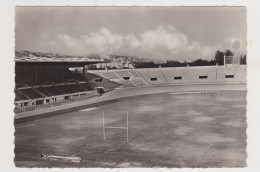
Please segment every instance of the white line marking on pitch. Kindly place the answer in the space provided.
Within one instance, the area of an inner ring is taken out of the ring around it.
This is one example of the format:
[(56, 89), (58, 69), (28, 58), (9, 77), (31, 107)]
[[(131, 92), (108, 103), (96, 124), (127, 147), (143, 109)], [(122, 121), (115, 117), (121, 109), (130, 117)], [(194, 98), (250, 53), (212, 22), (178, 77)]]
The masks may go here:
[(191, 94), (198, 93), (196, 94), (200, 93), (204, 93), (202, 92), (176, 92), (172, 93), (169, 93), (173, 95), (184, 94)]
[(92, 110), (97, 109), (96, 106), (95, 108), (91, 108), (80, 110), (81, 111), (88, 111)]
[(79, 157), (67, 157), (61, 156), (49, 155), (41, 154), (41, 156), (43, 159), (58, 160), (62, 160), (74, 162), (81, 162), (81, 158)]

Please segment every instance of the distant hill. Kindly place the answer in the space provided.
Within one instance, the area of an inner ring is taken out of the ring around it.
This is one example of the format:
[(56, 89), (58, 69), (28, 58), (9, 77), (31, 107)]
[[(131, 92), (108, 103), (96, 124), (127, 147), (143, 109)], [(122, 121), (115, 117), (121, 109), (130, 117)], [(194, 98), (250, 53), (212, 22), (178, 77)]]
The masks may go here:
[(111, 55), (106, 55), (92, 54), (84, 56), (66, 55), (55, 54), (42, 52), (38, 52), (22, 51), (15, 51), (15, 56), (18, 57), (38, 57), (55, 58), (59, 58), (63, 59), (70, 58), (87, 58), (92, 60), (101, 61), (108, 63), (115, 62), (123, 63), (127, 63), (144, 62), (151, 61), (151, 60), (140, 58), (132, 56)]

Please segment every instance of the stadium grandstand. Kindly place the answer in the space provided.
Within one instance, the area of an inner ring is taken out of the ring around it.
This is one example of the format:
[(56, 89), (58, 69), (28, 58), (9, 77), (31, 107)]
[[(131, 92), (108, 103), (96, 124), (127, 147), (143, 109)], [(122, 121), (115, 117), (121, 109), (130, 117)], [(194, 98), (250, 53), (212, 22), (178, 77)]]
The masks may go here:
[(88, 72), (122, 84), (121, 88), (122, 87), (145, 87), (152, 86), (169, 85), (192, 84), (217, 84), (240, 83), (246, 83), (246, 65), (230, 66), (221, 66), (215, 65), (217, 66), (210, 66), (188, 67), (180, 67), (158, 68), (124, 69), (110, 70), (106, 71), (102, 70), (93, 70)]
[(15, 59), (15, 81), (16, 85), (14, 90), (15, 94), (15, 112), (17, 113), (52, 107), (55, 106), (71, 103), (76, 101), (80, 101), (99, 96), (100, 94), (100, 88), (102, 93), (112, 91), (116, 89), (135, 88), (158, 86), (208, 84), (224, 84), (233, 83), (242, 84), (246, 83), (246, 65), (201, 66), (193, 67), (177, 67), (125, 69), (86, 70), (85, 66), (98, 63), (105, 63), (100, 59), (92, 59), (84, 57), (81, 58), (77, 57), (72, 58), (72, 57), (41, 56), (36, 56), (27, 52), (17, 52)]
[(90, 64), (103, 63), (103, 61), (101, 60), (87, 58), (49, 57), (39, 57), (32, 53), (25, 51), (27, 52), (16, 52), (15, 63), (15, 111), (17, 113), (40, 108), (44, 108), (58, 105), (81, 99), (84, 99), (98, 95), (96, 88), (101, 87), (107, 91), (112, 90), (121, 85), (108, 80), (102, 81), (102, 86), (100, 83), (93, 75), (86, 76), (74, 69), (81, 68), (84, 74), (85, 72), (85, 66)]
[[(246, 167), (246, 92), (247, 74), (246, 65), (229, 64), (227, 65), (147, 68), (88, 70), (86, 65), (104, 62), (101, 60), (70, 58), (61, 59), (28, 57), (22, 58), (20, 56), (15, 58), (16, 86), (14, 90), (15, 94), (15, 157), (14, 161), (17, 167), (58, 167), (62, 168), (69, 167), (100, 167), (105, 168), (124, 167), (166, 167), (170, 168), (177, 167), (203, 168), (222, 167)], [(194, 163), (190, 163), (192, 158)], [(100, 96), (104, 91), (104, 95)]]

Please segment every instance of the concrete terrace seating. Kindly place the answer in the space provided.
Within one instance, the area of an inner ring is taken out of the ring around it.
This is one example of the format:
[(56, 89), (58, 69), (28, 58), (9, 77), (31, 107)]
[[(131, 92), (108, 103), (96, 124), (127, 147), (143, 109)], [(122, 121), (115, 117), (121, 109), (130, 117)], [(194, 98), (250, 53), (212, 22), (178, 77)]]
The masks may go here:
[[(133, 69), (123, 69), (111, 70), (107, 72), (105, 71), (93, 71), (93, 73), (97, 73), (100, 76), (105, 76), (106, 79), (110, 79), (122, 84), (122, 87), (142, 87), (152, 85), (182, 84), (203, 83), (217, 83), (240, 82), (246, 82), (246, 66), (241, 65), (239, 66), (211, 66), (177, 67), (161, 68), (137, 69), (131, 70)], [(126, 80), (122, 77), (131, 77)], [(226, 77), (225, 75), (231, 75)]]
[[(15, 82), (17, 83), (21, 83), (20, 85), (30, 85), (28, 86), (35, 85), (44, 85), (44, 82), (47, 81), (55, 83), (64, 83), (70, 80), (83, 81), (85, 81), (84, 76), (79, 73), (70, 71), (69, 69), (57, 68), (49, 68), (45, 69), (38, 69), (37, 72), (32, 72), (32, 68), (31, 70), (27, 69), (16, 69), (17, 71), (16, 70)], [(19, 85), (17, 86), (20, 87)]]
[[(180, 67), (178, 68), (162, 68), (161, 70), (164, 74), (169, 84), (186, 83), (208, 82), (215, 82), (216, 78), (214, 66), (213, 68), (197, 67), (192, 67), (186, 68)], [(205, 76), (200, 78), (199, 76)]]
[(128, 70), (131, 76), (132, 76), (136, 78), (140, 78), (140, 75), (134, 70)]
[(19, 91), (23, 93), (25, 95), (31, 98), (31, 99), (35, 99), (45, 97), (39, 93), (32, 88), (26, 88), (24, 89), (20, 89)]
[(77, 84), (68, 84), (67, 86), (72, 89), (76, 91), (77, 92), (82, 92), (87, 91), (87, 90)]
[(120, 79), (120, 77), (119, 76), (114, 73), (116, 72), (103, 72), (101, 76), (103, 75), (106, 79), (110, 79), (115, 80), (116, 79)]
[(59, 89), (54, 86), (46, 86), (42, 87), (37, 87), (36, 89), (38, 90), (47, 96), (53, 96), (65, 94), (62, 90)]
[[(187, 67), (165, 68), (136, 69), (124, 69), (105, 71), (94, 71), (86, 73), (86, 81), (80, 82), (73, 80), (66, 83), (62, 83), (44, 82), (44, 85), (35, 85), (31, 87), (26, 87), (21, 84), (17, 84), (17, 88), (15, 90), (15, 101), (18, 102), (18, 106), (23, 107), (27, 103), (34, 105), (46, 101), (58, 101), (68, 99), (69, 95), (75, 97), (88, 94), (87, 92), (93, 90), (97, 87), (104, 87), (107, 91), (111, 91), (119, 87), (128, 88), (135, 87), (160, 86), (172, 84), (197, 84), (220, 83), (241, 82), (246, 83), (246, 77), (247, 75), (246, 66), (241, 65), (241, 66), (235, 65), (237, 66), (213, 66)], [(100, 81), (96, 80), (97, 78), (102, 80)], [(52, 99), (48, 98), (52, 96)]]
[[(235, 66), (231, 67), (219, 66), (201, 66), (199, 67), (180, 67), (172, 68), (150, 69), (146, 70), (144, 69), (140, 69), (136, 70), (150, 85), (163, 84), (170, 84), (201, 83), (205, 83), (226, 82), (245, 82), (246, 80), (246, 67), (244, 66)], [(154, 77), (152, 76), (157, 77), (157, 81), (150, 81), (149, 78)], [(234, 78), (226, 78), (225, 75), (234, 75)], [(160, 70), (163, 74), (164, 75), (160, 75)], [(159, 79), (160, 82), (158, 82), (158, 77)]]
[(57, 88), (61, 90), (66, 94), (69, 94), (77, 92), (76, 91), (69, 87), (70, 86), (64, 85), (56, 85)]
[(121, 70), (119, 71), (115, 71), (115, 73), (117, 73), (121, 78), (126, 76), (130, 76), (130, 72), (129, 74), (128, 70), (123, 71)]
[(135, 85), (129, 80), (120, 80), (119, 83), (122, 84), (122, 87), (135, 87)]
[(90, 84), (84, 83), (79, 83), (78, 85), (86, 91), (92, 91), (93, 89), (88, 85)]
[(46, 97), (53, 96), (61, 95), (66, 94), (70, 94), (80, 92), (90, 91), (93, 90), (93, 89), (89, 87), (87, 83), (82, 83), (76, 84), (77, 83), (73, 84), (61, 84), (53, 86), (52, 85), (48, 86), (40, 86), (35, 88), (36, 90), (46, 96)]
[(71, 80), (84, 81), (84, 77), (80, 74), (76, 72), (73, 72), (68, 70), (67, 73), (67, 77), (68, 79), (66, 80)]
[(242, 67), (238, 69), (240, 70), (236, 70), (235, 79), (236, 81), (241, 82), (246, 82), (247, 80), (247, 71), (245, 66)]
[[(219, 68), (217, 72), (218, 77), (217, 80), (219, 82), (246, 82), (246, 68), (245, 66), (241, 66), (236, 68), (226, 67), (222, 66), (224, 67)], [(234, 78), (226, 78), (225, 75), (234, 75)]]
[[(180, 83), (184, 81), (185, 77), (184, 78), (182, 73), (184, 72), (177, 70), (174, 69), (176, 68), (164, 68), (160, 70), (164, 73), (164, 74), (167, 79), (168, 82), (171, 83)], [(174, 77), (181, 77), (181, 79), (175, 80)]]
[[(150, 84), (151, 85), (165, 84), (169, 82), (167, 80), (166, 78), (160, 69), (156, 68), (157, 69), (151, 68), (149, 69), (136, 69), (136, 70), (139, 74), (140, 76), (141, 74), (142, 78), (146, 80), (146, 82)], [(152, 78), (156, 78), (158, 80), (152, 80)]]
[(188, 67), (190, 68), (182, 71), (182, 72), (184, 76), (184, 82), (189, 83), (200, 83), (215, 82), (216, 80), (216, 71), (215, 66), (211, 67)]
[[(46, 87), (42, 88), (44, 87), (36, 87), (38, 88), (34, 88), (44, 94), (46, 96), (52, 96), (54, 95), (50, 92), (45, 90)], [(52, 87), (51, 85), (50, 87)]]
[[(117, 69), (115, 70), (109, 70), (108, 72), (104, 70), (102, 71), (91, 71), (91, 73), (90, 74), (105, 78), (104, 80), (104, 84), (106, 81), (105, 79), (107, 79), (111, 81), (113, 81), (117, 83), (122, 84), (122, 87), (142, 87), (147, 86), (147, 85), (143, 78), (133, 69)], [(127, 79), (123, 77), (125, 77), (130, 77)]]
[(144, 80), (140, 78), (135, 78), (131, 80), (136, 86), (137, 87), (144, 87), (148, 85), (144, 82), (146, 81), (142, 81)]
[(18, 89), (15, 89), (15, 101), (25, 100), (30, 99), (28, 98), (21, 93)]
[[(89, 89), (93, 90), (92, 87), (93, 88), (98, 87), (104, 87), (107, 91), (110, 90), (108, 91), (114, 90), (114, 89), (119, 87), (122, 84), (118, 84), (120, 83), (114, 81), (114, 79), (108, 79), (103, 76), (103, 73), (106, 73), (106, 71), (91, 71), (86, 73), (86, 79), (88, 82), (88, 83), (92, 88), (90, 88), (86, 88)], [(95, 79), (98, 79), (96, 78), (102, 79), (102, 82), (96, 82)], [(115, 74), (111, 74), (115, 77), (119, 78), (120, 77), (113, 75)]]

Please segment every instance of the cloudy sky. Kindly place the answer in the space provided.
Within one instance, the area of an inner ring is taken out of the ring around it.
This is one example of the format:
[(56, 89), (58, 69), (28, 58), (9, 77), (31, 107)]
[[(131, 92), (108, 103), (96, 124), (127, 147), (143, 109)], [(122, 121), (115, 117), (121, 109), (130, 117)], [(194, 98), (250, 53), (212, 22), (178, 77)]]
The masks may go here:
[(154, 59), (155, 60), (163, 59), (172, 60), (192, 60), (200, 58), (205, 59), (213, 59), (216, 50), (232, 49), (232, 43), (237, 39), (240, 43), (240, 53), (246, 54), (246, 9), (243, 7), (50, 7), (16, 7), (15, 27), (16, 39), (16, 50), (22, 50), (48, 52), (71, 55), (108, 54), (128, 55)]

